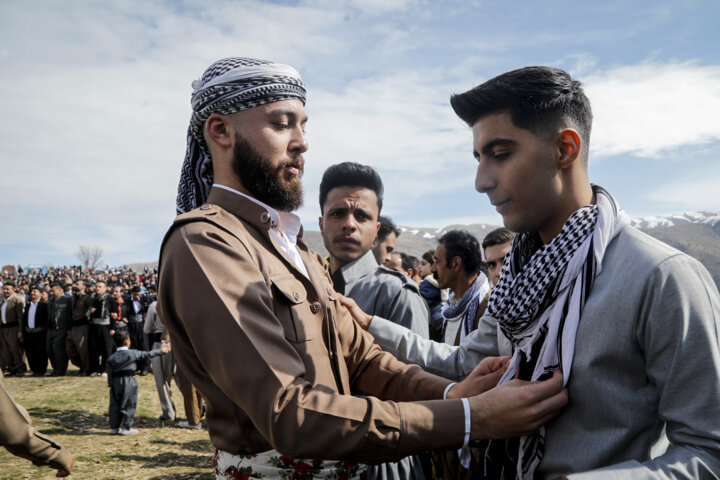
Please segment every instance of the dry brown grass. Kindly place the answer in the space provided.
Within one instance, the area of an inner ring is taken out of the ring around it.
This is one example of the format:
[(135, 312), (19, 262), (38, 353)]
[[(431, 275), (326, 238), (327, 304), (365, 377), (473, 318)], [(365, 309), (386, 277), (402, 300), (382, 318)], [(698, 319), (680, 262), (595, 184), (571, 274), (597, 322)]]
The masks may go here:
[[(75, 377), (76, 370), (70, 369), (68, 377), (54, 378), (5, 378), (4, 384), (15, 400), (28, 410), (35, 428), (40, 432), (50, 436), (73, 454), (75, 461), (72, 478), (86, 480), (133, 479), (142, 480), (179, 479), (208, 480), (214, 479), (212, 472), (212, 454), (214, 450), (208, 438), (207, 430), (194, 431), (174, 428), (172, 423), (157, 420), (161, 412), (153, 376), (139, 377), (139, 399), (134, 426), (140, 430), (139, 436), (110, 436), (107, 417), (108, 405), (107, 379), (99, 377)], [(30, 462), (11, 455), (0, 447), (0, 479), (14, 480), (23, 479), (55, 479), (54, 471), (46, 467), (35, 467)], [(178, 416), (184, 418), (182, 400), (179, 390), (173, 384), (173, 397), (178, 410)]]

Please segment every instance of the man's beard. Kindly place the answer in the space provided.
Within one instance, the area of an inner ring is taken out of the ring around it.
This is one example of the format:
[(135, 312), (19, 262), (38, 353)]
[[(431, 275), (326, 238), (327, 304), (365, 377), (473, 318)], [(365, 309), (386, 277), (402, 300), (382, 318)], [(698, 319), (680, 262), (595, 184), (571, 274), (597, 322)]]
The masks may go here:
[[(277, 210), (291, 212), (302, 206), (303, 196), (302, 187), (299, 177), (291, 179), (285, 179), (285, 168), (295, 161), (288, 161), (275, 166), (269, 158), (263, 156), (252, 147), (249, 142), (236, 134), (236, 144), (234, 148), (232, 166), (233, 170), (239, 177), (243, 185), (254, 198)], [(299, 156), (297, 162), (299, 163), (300, 175), (302, 175), (303, 159)]]

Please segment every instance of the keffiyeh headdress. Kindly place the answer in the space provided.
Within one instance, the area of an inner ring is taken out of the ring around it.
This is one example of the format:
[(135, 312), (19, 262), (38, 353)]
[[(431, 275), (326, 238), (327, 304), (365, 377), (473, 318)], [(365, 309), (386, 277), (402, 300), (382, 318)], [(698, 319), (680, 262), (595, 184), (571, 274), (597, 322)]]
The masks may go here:
[(233, 57), (220, 60), (212, 64), (204, 73), (200, 79), (192, 83), (193, 90), (191, 102), (193, 112), (191, 117), (187, 135), (187, 147), (179, 184), (176, 209), (178, 214), (192, 210), (205, 201), (213, 181), (213, 172), (209, 149), (203, 137), (204, 123), (212, 112), (227, 115), (265, 104), (298, 97), (305, 104), (306, 90), (298, 72), (290, 66), (257, 59)]

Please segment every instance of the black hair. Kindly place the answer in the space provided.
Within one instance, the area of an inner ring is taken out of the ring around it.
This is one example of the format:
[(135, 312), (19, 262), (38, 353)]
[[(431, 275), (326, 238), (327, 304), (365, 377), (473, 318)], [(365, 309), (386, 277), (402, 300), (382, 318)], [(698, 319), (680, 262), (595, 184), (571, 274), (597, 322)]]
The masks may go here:
[(131, 288), (131, 293), (140, 293), (142, 290), (140, 286), (138, 285), (136, 285)]
[(412, 268), (418, 268), (420, 264), (420, 260), (417, 257), (401, 252), (400, 253), (402, 261), (401, 265), (403, 270), (406, 271)]
[(380, 225), (378, 230), (377, 235), (378, 242), (383, 242), (388, 236), (391, 232), (396, 234), (394, 236), (399, 237), (401, 232), (398, 228), (389, 217), (386, 217), (381, 215), (377, 218)]
[(382, 180), (377, 171), (371, 167), (353, 162), (344, 162), (330, 166), (326, 169), (323, 175), (319, 189), (319, 200), (321, 212), (322, 214), (327, 197), (332, 188), (343, 187), (362, 187), (374, 191), (377, 197), (378, 213), (382, 210), (384, 188)]
[(493, 230), (486, 235), (482, 242), (482, 249), (484, 250), (488, 247), (503, 244), (509, 242), (513, 240), (516, 234), (510, 230), (504, 227), (500, 227), (494, 230)]
[(483, 271), (484, 262), (482, 259), (479, 242), (474, 236), (467, 231), (463, 230), (450, 230), (444, 234), (438, 239), (438, 243), (444, 245), (447, 266), (451, 268), (451, 261), (455, 256), (460, 257), (464, 271), (468, 276)]
[(15, 282), (11, 280), (8, 280), (4, 282), (3, 286), (9, 286), (15, 288), (16, 288), (16, 284)]
[(428, 250), (422, 254), (422, 258), (425, 260), (430, 264), (434, 264), (435, 258), (434, 260), (435, 255), (435, 251), (433, 250)]
[(569, 122), (578, 130), (582, 140), (583, 161), (587, 161), (592, 121), (593, 117), (590, 102), (584, 92), (580, 82), (572, 79), (568, 73), (560, 69), (541, 66), (531, 66), (502, 74), (464, 93), (451, 95), (450, 102), (456, 114), (466, 123), (472, 127), (478, 119), (487, 115), (507, 112), (515, 126), (532, 132), (537, 135), (560, 127)]
[(113, 341), (116, 347), (120, 347), (124, 346), (126, 341), (130, 338), (129, 333), (127, 328), (121, 328), (116, 330), (113, 336)]
[(58, 282), (53, 282), (48, 285), (52, 288), (56, 288), (54, 287), (60, 288), (64, 290), (63, 286)]

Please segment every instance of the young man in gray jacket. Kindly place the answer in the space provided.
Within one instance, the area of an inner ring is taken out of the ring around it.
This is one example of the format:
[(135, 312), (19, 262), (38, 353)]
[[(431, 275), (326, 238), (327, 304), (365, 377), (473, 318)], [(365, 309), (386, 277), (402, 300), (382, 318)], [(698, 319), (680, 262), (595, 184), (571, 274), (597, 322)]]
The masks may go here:
[[(513, 377), (536, 381), (560, 368), (571, 399), (559, 416), (539, 431), (510, 443), (492, 441), (487, 454), (488, 462), (502, 472), (497, 478), (645, 479), (717, 478), (720, 467), (720, 295), (706, 270), (694, 259), (636, 230), (608, 192), (588, 181), (588, 148), (592, 119), (590, 104), (579, 83), (562, 70), (545, 67), (530, 67), (504, 74), (450, 100), (455, 111), (472, 129), (477, 167), (476, 190), (487, 195), (509, 229), (519, 233), (511, 247), (480, 326), (459, 348), (426, 341), (389, 322), (355, 313), (383, 348), (391, 350), (401, 359), (459, 379), (469, 374), (482, 358), (498, 354), (496, 323), (514, 344), (514, 355), (503, 381)], [(672, 448), (651, 454), (651, 449), (666, 430)], [(463, 396), (464, 382), (450, 389), (449, 396)]]

